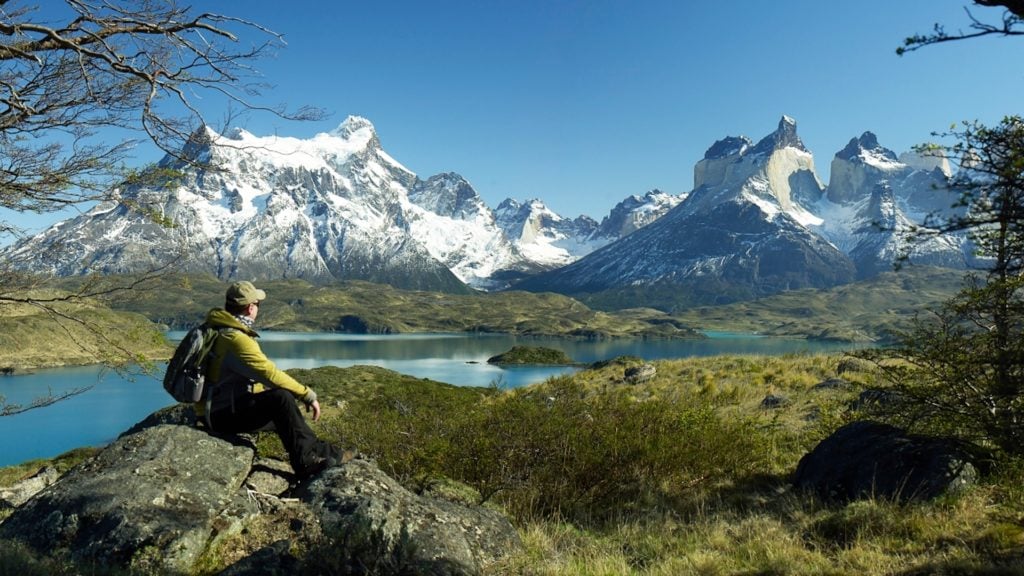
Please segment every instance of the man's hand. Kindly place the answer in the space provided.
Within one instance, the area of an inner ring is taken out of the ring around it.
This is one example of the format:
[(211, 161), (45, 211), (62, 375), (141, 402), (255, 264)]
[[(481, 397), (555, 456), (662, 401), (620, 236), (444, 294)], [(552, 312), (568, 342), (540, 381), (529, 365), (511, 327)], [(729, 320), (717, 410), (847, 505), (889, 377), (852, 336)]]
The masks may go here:
[(313, 399), (312, 403), (306, 404), (307, 413), (308, 412), (312, 411), (312, 420), (317, 422), (320, 418), (321, 414), (321, 409), (318, 401)]
[(311, 388), (307, 387), (305, 393), (302, 398), (302, 400), (306, 407), (307, 412), (312, 411), (313, 413), (313, 421), (319, 420), (321, 413), (321, 411), (315, 391)]

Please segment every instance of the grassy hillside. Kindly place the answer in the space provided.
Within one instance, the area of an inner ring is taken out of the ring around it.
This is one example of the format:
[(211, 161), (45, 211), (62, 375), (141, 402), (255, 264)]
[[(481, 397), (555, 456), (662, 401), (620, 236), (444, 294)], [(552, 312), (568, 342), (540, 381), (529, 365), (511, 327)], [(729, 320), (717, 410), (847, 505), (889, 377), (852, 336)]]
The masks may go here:
[(51, 311), (27, 304), (0, 303), (0, 371), (20, 371), (43, 367), (92, 364), (102, 362), (118, 365), (130, 362), (141, 362), (169, 357), (171, 350), (161, 332), (141, 314), (122, 311), (113, 311), (102, 303), (92, 300), (53, 303)]
[(826, 290), (800, 290), (752, 301), (712, 307), (701, 307), (675, 312), (673, 317), (688, 325), (698, 326), (703, 329), (761, 333), (768, 335), (792, 336), (845, 341), (886, 341), (895, 332), (907, 329), (917, 315), (946, 301), (960, 289), (963, 276), (961, 271), (911, 266), (897, 272), (885, 273), (876, 278)]
[[(576, 299), (551, 293), (507, 292), (462, 295), (401, 290), (386, 286), (357, 281), (318, 286), (299, 280), (280, 280), (261, 283), (268, 293), (267, 303), (261, 310), (260, 326), (270, 330), (327, 331), (358, 333), (457, 332), (487, 332), (593, 338), (636, 337), (696, 337), (694, 330), (722, 330), (859, 342), (885, 341), (893, 332), (907, 328), (916, 314), (949, 298), (959, 289), (962, 272), (913, 266), (869, 280), (825, 290), (801, 290), (752, 301), (717, 306), (675, 310), (672, 314), (648, 308), (593, 309)], [(181, 329), (198, 323), (210, 308), (220, 306), (227, 283), (211, 277), (175, 276), (162, 279), (114, 304), (120, 309), (137, 312), (164, 326)]]
[[(400, 290), (388, 286), (356, 281), (320, 286), (299, 280), (279, 280), (259, 283), (269, 296), (260, 312), (259, 324), (265, 329), (277, 330), (369, 333), (450, 332), (487, 332), (593, 338), (642, 337), (664, 338), (699, 337), (697, 333), (665, 314), (652, 310), (630, 310), (618, 312), (595, 311), (572, 299), (561, 295), (519, 292), (481, 293), (466, 295)], [(227, 283), (208, 277), (177, 277), (163, 279), (135, 293), (133, 298), (115, 303), (119, 308), (144, 314), (155, 322), (174, 328), (185, 328), (199, 322), (211, 307), (222, 306)]]
[[(626, 359), (601, 363), (600, 367), (520, 390), (460, 389), (366, 367), (292, 372), (324, 393), (325, 416), (317, 431), (334, 441), (357, 446), (412, 489), (497, 505), (512, 517), (526, 544), (526, 552), (508, 561), (495, 574), (988, 574), (1018, 574), (1024, 551), (1024, 492), (1019, 485), (1020, 463), (1005, 462), (1000, 473), (967, 492), (926, 503), (900, 504), (878, 500), (829, 505), (792, 489), (787, 481), (801, 456), (838, 426), (858, 416), (847, 408), (862, 387), (876, 384), (876, 374), (839, 356), (795, 356), (777, 357), (732, 356), (655, 362), (656, 377), (641, 384), (629, 384), (623, 373), (637, 361)], [(816, 388), (816, 384), (841, 375), (848, 387)], [(786, 400), (767, 409), (762, 402), (769, 394)]]
[[(750, 302), (773, 301), (779, 296), (772, 296), (754, 299), (750, 290), (742, 286), (721, 282), (714, 285), (702, 284), (695, 286), (665, 282), (648, 285), (624, 287), (593, 293), (571, 295), (590, 307), (601, 310), (613, 310), (636, 306), (641, 302), (646, 306), (690, 318), (698, 311), (718, 310), (741, 319), (746, 310), (745, 305)], [(950, 286), (962, 276), (962, 271), (920, 266), (907, 266), (897, 272), (883, 273), (878, 277), (829, 289), (805, 289), (779, 294), (788, 297), (798, 318), (800, 313), (809, 314), (817, 311), (812, 307), (803, 311), (799, 305), (800, 300), (809, 296), (814, 305), (847, 304), (829, 295), (865, 289), (887, 295), (896, 295), (896, 301), (883, 301), (882, 311), (892, 307), (895, 314), (908, 307), (917, 309), (932, 302), (934, 297), (949, 292)], [(864, 326), (870, 333), (886, 328), (877, 321), (869, 321)], [(773, 313), (763, 319), (774, 323)], [(793, 327), (805, 336), (803, 326)], [(854, 297), (854, 304), (867, 304)], [(859, 329), (859, 321), (852, 321), (853, 325)], [(862, 309), (854, 309), (853, 313), (860, 313)], [(761, 310), (758, 305), (753, 310)]]
[[(273, 330), (348, 332), (353, 333), (482, 332), (591, 338), (641, 337), (650, 338), (700, 337), (696, 330), (720, 330), (860, 342), (886, 342), (894, 332), (908, 328), (915, 315), (946, 300), (960, 288), (961, 273), (948, 270), (912, 267), (865, 281), (824, 291), (800, 290), (754, 301), (677, 311), (671, 315), (653, 309), (637, 308), (609, 311), (594, 310), (569, 297), (547, 293), (508, 292), (461, 295), (400, 290), (386, 286), (354, 281), (319, 287), (300, 280), (281, 280), (262, 283), (269, 297), (261, 310), (260, 327)], [(87, 301), (61, 304), (55, 314), (28, 305), (0, 305), (0, 370), (23, 370), (37, 367), (166, 358), (169, 350), (146, 317), (161, 326), (182, 329), (198, 323), (210, 308), (221, 306), (226, 283), (211, 277), (170, 276), (144, 283), (124, 297), (109, 302)], [(65, 280), (67, 288), (82, 280)], [(87, 325), (70, 318), (85, 319)], [(112, 312), (105, 304), (118, 308)]]
[[(632, 575), (801, 574), (1020, 574), (1024, 551), (1024, 492), (1019, 481), (1024, 464), (1005, 460), (979, 486), (932, 501), (903, 504), (871, 499), (847, 503), (826, 503), (792, 489), (788, 480), (801, 456), (835, 428), (857, 417), (848, 406), (863, 387), (878, 384), (871, 369), (840, 356), (795, 355), (780, 357), (732, 356), (654, 362), (655, 377), (632, 385), (624, 373), (639, 361), (622, 357), (570, 376), (517, 390), (457, 387), (366, 366), (289, 371), (320, 392), (325, 416), (313, 426), (319, 435), (339, 444), (357, 447), (389, 474), (418, 492), (498, 507), (511, 518), (525, 542), (526, 549), (489, 574), (615, 574)], [(290, 534), (287, 526), (242, 532), (223, 544), (223, 549), (255, 549)], [(329, 541), (309, 551), (302, 564), (304, 573), (317, 573), (332, 551)], [(273, 434), (261, 434), (259, 448), (265, 456), (284, 456)], [(0, 478), (24, 477), (45, 463), (34, 462)], [(817, 387), (818, 382), (843, 377), (847, 386)], [(227, 562), (210, 557), (211, 573)], [(764, 406), (768, 394), (785, 400)]]

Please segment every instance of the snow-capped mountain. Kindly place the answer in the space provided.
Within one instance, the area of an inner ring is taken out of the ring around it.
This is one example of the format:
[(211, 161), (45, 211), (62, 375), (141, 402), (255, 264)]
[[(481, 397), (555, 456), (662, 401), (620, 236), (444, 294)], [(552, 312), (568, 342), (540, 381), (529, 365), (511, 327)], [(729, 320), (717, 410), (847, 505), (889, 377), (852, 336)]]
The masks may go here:
[(62, 223), (6, 250), (5, 256), (27, 268), (60, 275), (134, 273), (174, 261), (182, 271), (211, 273), (221, 278), (303, 278), (315, 281), (362, 279), (416, 289), (461, 290), (467, 285), (485, 289), (503, 288), (512, 279), (563, 265), (617, 238), (613, 235), (592, 240), (597, 223), (588, 217), (565, 219), (535, 200), (522, 205), (509, 199), (494, 213), (465, 179), (452, 172), (421, 179), (385, 152), (370, 121), (352, 115), (335, 130), (306, 139), (257, 136), (237, 128), (222, 136), (207, 127), (195, 133), (181, 155), (211, 166), (203, 170), (167, 155), (159, 168), (177, 170), (173, 185), (129, 186), (120, 191), (119, 201), (105, 203), (74, 219)]
[(617, 204), (603, 220), (591, 236), (592, 240), (605, 239), (614, 240), (627, 235), (655, 221), (681, 202), (686, 195), (673, 195), (655, 189), (642, 196), (632, 195)]
[[(31, 262), (34, 269), (64, 275), (137, 272), (178, 258), (181, 270), (211, 273), (221, 278), (304, 278), (314, 281), (338, 279), (363, 279), (410, 288), (464, 291), (465, 285), (452, 269), (466, 273), (469, 281), (473, 267), (452, 254), (485, 254), (488, 262), (476, 263), (483, 270), (495, 269), (514, 257), (509, 247), (495, 249), (497, 230), (484, 210), (475, 211), (475, 194), (446, 174), (423, 182), (383, 150), (373, 126), (364, 118), (350, 117), (335, 130), (306, 140), (282, 137), (258, 137), (238, 129), (223, 137), (208, 128), (197, 131), (183, 153), (217, 168), (199, 169), (167, 156), (160, 167), (179, 170), (176, 186), (169, 190), (160, 187), (128, 187), (121, 191), (121, 202), (101, 204), (84, 215), (62, 223), (8, 250), (11, 259)], [(432, 234), (412, 235), (432, 225), (471, 230), (457, 246), (450, 235)], [(32, 256), (59, 242), (63, 248), (47, 261), (32, 260)], [(152, 213), (174, 224), (171, 228), (153, 222)], [(421, 206), (450, 212), (445, 217)], [(144, 206), (144, 212), (127, 206)]]
[(489, 288), (500, 287), (502, 283), (494, 278), (528, 267), (529, 263), (516, 245), (508, 240), (494, 215), (467, 181), (456, 173), (445, 173), (415, 183), (408, 195), (411, 205), (405, 209), (409, 235), (426, 246), (432, 255), (443, 263), (457, 276), (465, 282), (477, 288)]
[(860, 277), (869, 277), (888, 269), (899, 259), (908, 258), (911, 263), (959, 268), (967, 266), (971, 250), (964, 236), (942, 235), (915, 242), (910, 242), (929, 214), (941, 214), (950, 211), (955, 199), (946, 188), (951, 172), (946, 159), (924, 157), (911, 152), (900, 156), (880, 145), (872, 132), (866, 132), (858, 138), (853, 138), (844, 149), (836, 153), (831, 164), (832, 177), (826, 195), (814, 207), (822, 222), (813, 228), (854, 259)]
[(856, 266), (860, 277), (870, 277), (891, 269), (893, 262), (906, 257), (914, 264), (929, 265), (952, 268), (964, 268), (967, 264), (967, 253), (962, 236), (940, 235), (913, 242), (909, 241), (917, 227), (899, 207), (898, 199), (888, 182), (882, 181), (876, 185), (869, 197), (858, 203), (858, 211), (854, 222), (862, 222), (862, 227), (852, 232), (857, 241), (848, 254)]
[(532, 272), (553, 269), (573, 261), (609, 241), (589, 241), (588, 239), (598, 227), (598, 223), (588, 216), (581, 216), (575, 219), (564, 218), (551, 210), (539, 199), (534, 199), (521, 203), (513, 199), (506, 199), (497, 207), (495, 214), (498, 224), (509, 239), (535, 266)]
[(823, 288), (852, 281), (855, 275), (850, 259), (822, 237), (807, 229), (821, 220), (802, 205), (801, 200), (816, 200), (824, 190), (813, 171), (813, 158), (797, 137), (795, 121), (784, 116), (777, 130), (755, 144), (745, 138), (729, 138), (715, 143), (695, 167), (695, 189), (680, 203), (655, 222), (563, 268), (525, 280), (516, 287), (531, 290), (551, 290), (572, 294), (634, 289), (640, 286), (671, 289), (690, 294), (692, 302), (727, 301), (807, 287)]
[(405, 288), (439, 290), (523, 288), (576, 294), (607, 291), (634, 294), (636, 306), (645, 304), (642, 292), (648, 288), (698, 303), (730, 301), (804, 287), (830, 287), (885, 270), (910, 249), (910, 262), (961, 267), (971, 251), (962, 237), (938, 236), (923, 243), (908, 243), (926, 214), (948, 210), (950, 167), (943, 158), (909, 153), (898, 156), (881, 145), (870, 131), (853, 140), (831, 160), (832, 180), (827, 188), (816, 175), (813, 156), (798, 137), (795, 120), (783, 116), (776, 130), (756, 143), (743, 135), (715, 141), (695, 167), (693, 191), (675, 196), (657, 190), (623, 199), (600, 223), (589, 217), (563, 218), (538, 199), (521, 202), (509, 198), (492, 211), (463, 177), (451, 172), (421, 179), (385, 152), (370, 121), (351, 116), (335, 130), (306, 139), (257, 136), (236, 128), (223, 136), (205, 127), (196, 133), (181, 154), (210, 164), (203, 170), (168, 155), (159, 167), (176, 170), (175, 179), (123, 187), (120, 197), (3, 251), (7, 260), (38, 271), (66, 275), (139, 272), (177, 259), (179, 270), (211, 273), (223, 279), (305, 278), (314, 281), (364, 279)]
[(565, 218), (552, 211), (540, 199), (533, 199), (524, 203), (511, 199), (504, 200), (494, 212), (498, 224), (512, 243), (534, 266), (525, 272), (535, 273), (564, 266), (658, 219), (682, 200), (683, 196), (675, 196), (655, 189), (642, 196), (632, 195), (617, 204), (599, 225), (592, 217), (582, 215), (574, 219)]

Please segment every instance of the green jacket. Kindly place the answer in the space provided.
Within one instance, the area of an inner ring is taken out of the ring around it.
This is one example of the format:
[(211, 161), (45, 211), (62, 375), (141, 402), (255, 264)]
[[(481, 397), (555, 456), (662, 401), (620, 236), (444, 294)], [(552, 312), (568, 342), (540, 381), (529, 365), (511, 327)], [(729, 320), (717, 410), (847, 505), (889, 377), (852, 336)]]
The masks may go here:
[[(207, 374), (207, 383), (212, 385), (211, 410), (215, 412), (220, 409), (233, 406), (236, 399), (249, 392), (256, 393), (264, 391), (269, 386), (286, 389), (301, 400), (311, 394), (310, 389), (276, 367), (261, 350), (256, 340), (259, 335), (225, 310), (219, 308), (210, 310), (205, 321), (209, 326), (232, 328), (228, 330), (222, 330), (212, 349)], [(196, 414), (205, 415), (206, 407), (204, 402), (195, 403)]]

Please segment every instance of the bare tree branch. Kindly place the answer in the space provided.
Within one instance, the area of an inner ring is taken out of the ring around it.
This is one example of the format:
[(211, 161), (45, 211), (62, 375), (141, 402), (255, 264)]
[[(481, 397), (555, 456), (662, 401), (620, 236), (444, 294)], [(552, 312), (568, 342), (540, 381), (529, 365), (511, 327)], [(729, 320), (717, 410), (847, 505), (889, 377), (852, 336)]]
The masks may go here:
[(0, 395), (0, 417), (24, 413), (32, 410), (49, 406), (66, 399), (83, 393), (91, 390), (93, 386), (75, 388), (58, 394), (53, 394), (52, 390), (45, 395), (37, 397), (33, 401), (26, 405), (7, 403), (5, 398)]
[[(176, 166), (198, 165), (211, 171), (219, 168), (189, 155), (193, 138), (206, 137), (206, 121), (197, 101), (211, 96), (231, 111), (232, 104), (246, 111), (265, 112), (290, 120), (322, 119), (324, 111), (304, 105), (292, 110), (262, 103), (262, 93), (268, 87), (254, 64), (286, 45), (282, 36), (259, 24), (242, 18), (209, 12), (197, 12), (176, 0), (47, 0), (43, 9), (33, 0), (0, 0), (0, 208), (21, 212), (47, 213), (99, 203), (113, 208), (135, 210), (161, 225), (172, 225), (145, 203), (158, 201), (173, 169), (155, 167), (135, 171), (124, 167), (138, 142), (148, 140), (177, 160)], [(0, 264), (0, 306), (8, 310), (26, 306), (42, 312), (63, 338), (95, 360), (120, 369), (131, 363), (148, 363), (132, 348), (137, 344), (107, 331), (92, 304), (146, 291), (173, 269), (176, 258), (128, 279), (88, 276), (77, 286), (58, 291), (53, 278), (23, 272), (47, 258), (47, 254), (7, 252)], [(87, 390), (83, 388), (56, 395), (50, 393), (25, 406), (8, 405), (0, 397), (0, 417), (43, 407)], [(128, 201), (121, 197), (121, 189), (152, 185), (153, 198)], [(21, 234), (16, 224), (0, 220), (0, 234)]]
[[(106, 199), (136, 141), (101, 142), (96, 140), (97, 130), (113, 128), (143, 135), (167, 153), (177, 156), (191, 135), (207, 122), (192, 100), (206, 91), (249, 110), (267, 112), (288, 119), (315, 119), (324, 116), (320, 109), (300, 106), (295, 112), (257, 102), (265, 86), (253, 63), (285, 45), (282, 36), (249, 20), (208, 12), (195, 14), (174, 0), (147, 0), (143, 2), (66, 0), (60, 2), (69, 20), (57, 26), (44, 21), (39, 10), (15, 0), (6, 0), (0, 7), (0, 207), (18, 211), (47, 212), (69, 204)], [(242, 36), (258, 39), (247, 47), (241, 45)]]
[(1024, 35), (1024, 1), (1018, 0), (975, 0), (974, 4), (986, 7), (1001, 7), (1005, 9), (1000, 22), (994, 23), (983, 21), (975, 17), (966, 6), (964, 10), (970, 22), (968, 31), (959, 30), (954, 33), (948, 33), (943, 25), (937, 23), (933, 25), (932, 33), (925, 35), (916, 35), (906, 38), (901, 46), (896, 49), (898, 56), (930, 45), (975, 38), (992, 35), (1011, 36)]

